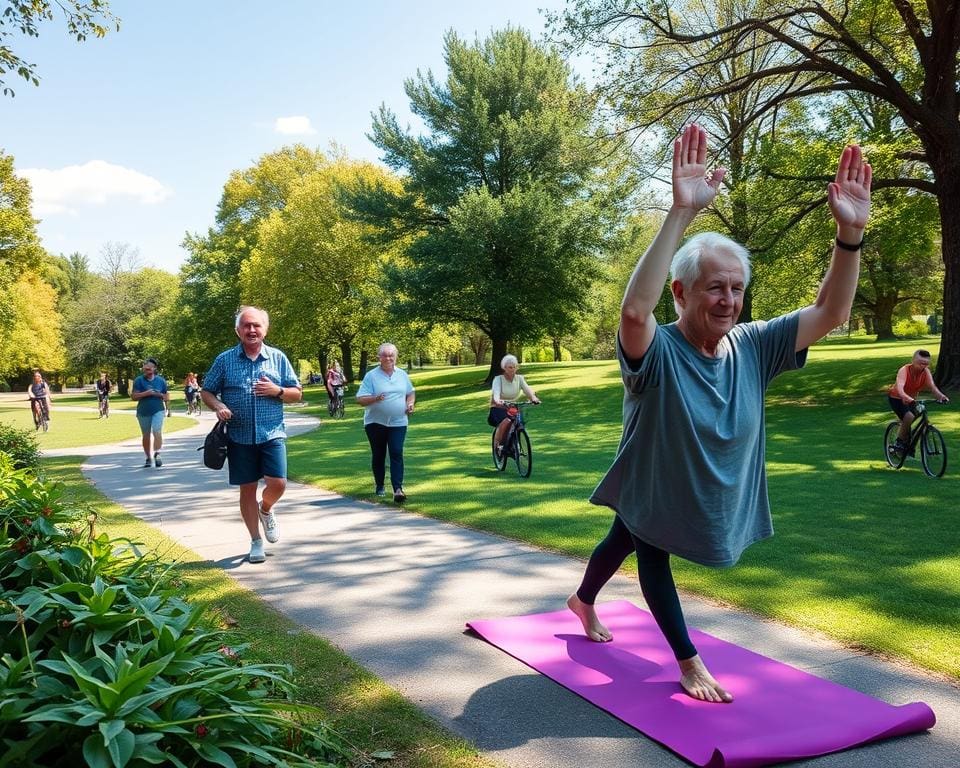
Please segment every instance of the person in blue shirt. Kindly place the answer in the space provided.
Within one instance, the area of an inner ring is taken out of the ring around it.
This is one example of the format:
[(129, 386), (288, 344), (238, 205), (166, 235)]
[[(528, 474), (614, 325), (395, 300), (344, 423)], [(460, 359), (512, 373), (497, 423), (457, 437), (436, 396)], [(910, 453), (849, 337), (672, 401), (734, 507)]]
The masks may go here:
[(372, 467), (375, 483), (375, 494), (380, 497), (385, 496), (385, 461), (388, 451), (390, 458), (390, 477), (395, 501), (401, 503), (407, 499), (403, 486), (404, 474), (403, 449), (410, 415), (415, 411), (415, 391), (406, 372), (396, 367), (397, 349), (393, 344), (385, 343), (378, 348), (379, 365), (367, 372), (356, 394), (356, 400), (364, 409), (364, 427), (372, 452)]
[(164, 419), (168, 414), (169, 393), (165, 379), (157, 373), (158, 365), (156, 358), (149, 357), (145, 360), (142, 367), (142, 374), (135, 379), (130, 397), (137, 402), (137, 417), (142, 433), (142, 444), (145, 455), (144, 467), (150, 467), (153, 463), (158, 469), (163, 464), (160, 454), (163, 440), (162, 433)]
[[(283, 404), (301, 401), (302, 389), (291, 363), (283, 352), (263, 343), (269, 328), (269, 317), (266, 311), (251, 305), (240, 308), (235, 318), (235, 331), (240, 340), (239, 344), (217, 356), (205, 377), (200, 397), (221, 421), (228, 422), (228, 450), (229, 482), (240, 489), (240, 512), (251, 538), (249, 563), (262, 563), (266, 560), (265, 546), (259, 528), (270, 544), (279, 541), (279, 526), (274, 507), (286, 489), (287, 466)], [(261, 477), (265, 485), (260, 501), (257, 494)]]
[[(769, 383), (778, 373), (803, 367), (808, 347), (848, 318), (858, 280), (860, 250), (870, 207), (871, 169), (856, 144), (843, 149), (834, 181), (827, 187), (827, 201), (837, 229), (831, 262), (813, 304), (771, 320), (737, 324), (751, 272), (745, 248), (718, 233), (700, 233), (679, 247), (684, 233), (699, 211), (712, 203), (725, 173), (722, 167), (708, 172), (706, 131), (691, 124), (674, 144), (672, 193), (674, 201), (655, 238), (629, 278), (622, 303), (617, 352), (624, 386), (623, 433), (615, 460), (589, 500), (614, 510), (612, 528), (592, 553), (579, 589), (568, 598), (567, 606), (580, 618), (585, 634), (596, 643), (614, 639), (593, 608), (598, 593), (632, 551), (636, 553), (641, 591), (678, 664), (680, 686), (690, 697), (709, 702), (731, 702), (734, 696), (710, 672), (690, 639), (671, 571), (671, 554), (714, 568), (733, 565), (750, 544), (773, 534), (765, 476), (764, 394)], [(653, 314), (669, 271), (678, 321), (660, 326)]]

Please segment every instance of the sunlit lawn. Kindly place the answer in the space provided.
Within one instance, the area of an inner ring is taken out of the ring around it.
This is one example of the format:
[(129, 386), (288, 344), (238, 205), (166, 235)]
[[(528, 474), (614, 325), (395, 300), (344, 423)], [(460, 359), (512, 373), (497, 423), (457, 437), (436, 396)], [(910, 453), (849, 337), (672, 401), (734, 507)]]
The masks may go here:
[[(883, 430), (890, 417), (884, 392), (897, 370), (921, 344), (937, 353), (937, 339), (879, 344), (856, 340), (831, 341), (812, 350), (806, 371), (782, 375), (768, 395), (768, 473), (776, 536), (749, 549), (737, 567), (718, 571), (677, 561), (675, 570), (680, 587), (796, 625), (821, 630), (850, 645), (901, 657), (960, 678), (960, 397), (949, 407), (931, 409), (932, 420), (944, 431), (952, 463), (943, 479), (928, 479), (914, 460), (898, 472), (886, 467), (882, 451)], [(490, 430), (486, 425), (487, 388), (482, 384), (486, 369), (470, 367), (413, 373), (418, 399), (406, 446), (408, 508), (417, 512), (585, 558), (608, 528), (612, 512), (585, 501), (614, 456), (619, 439), (622, 387), (613, 362), (524, 365), (523, 370), (545, 404), (528, 410), (534, 457), (532, 477), (518, 478), (512, 462), (502, 474), (494, 470), (490, 456)], [(373, 499), (373, 484), (360, 411), (348, 396), (347, 417), (341, 421), (326, 419), (321, 430), (290, 440), (291, 474), (350, 495)]]
[[(37, 443), (42, 450), (106, 444), (139, 437), (141, 433), (133, 411), (125, 412), (112, 409), (110, 418), (99, 419), (96, 404), (88, 411), (61, 410), (58, 406), (67, 405), (67, 398), (53, 400), (49, 432), (35, 431), (32, 414), (26, 401), (22, 404), (0, 403), (0, 421), (31, 431), (37, 438)], [(164, 432), (169, 433), (195, 425), (195, 420), (183, 416), (173, 415), (165, 421)]]

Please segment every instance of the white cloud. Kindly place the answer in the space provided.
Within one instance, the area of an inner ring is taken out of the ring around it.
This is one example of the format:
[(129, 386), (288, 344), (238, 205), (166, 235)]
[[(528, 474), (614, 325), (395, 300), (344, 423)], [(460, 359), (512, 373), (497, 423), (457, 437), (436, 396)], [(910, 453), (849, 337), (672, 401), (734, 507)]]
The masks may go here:
[(33, 214), (38, 217), (60, 213), (76, 213), (76, 207), (84, 205), (102, 205), (115, 198), (127, 198), (143, 204), (158, 204), (173, 195), (173, 191), (154, 178), (131, 169), (99, 160), (93, 160), (81, 165), (75, 165), (57, 169), (41, 169), (37, 168), (21, 169), (17, 173), (31, 183), (33, 202)]
[(318, 133), (313, 127), (309, 118), (305, 116), (291, 116), (289, 117), (280, 117), (275, 120), (274, 127), (275, 132), (285, 135), (312, 135)]

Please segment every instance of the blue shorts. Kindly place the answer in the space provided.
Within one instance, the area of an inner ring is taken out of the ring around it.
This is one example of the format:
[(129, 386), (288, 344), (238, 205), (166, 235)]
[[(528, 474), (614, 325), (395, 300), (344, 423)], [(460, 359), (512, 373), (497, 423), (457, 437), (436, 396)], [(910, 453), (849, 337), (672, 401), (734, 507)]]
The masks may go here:
[(255, 482), (265, 476), (285, 479), (287, 475), (287, 464), (285, 438), (277, 438), (260, 444), (248, 445), (228, 441), (228, 454), (229, 484), (234, 485), (242, 485)]
[(137, 416), (138, 421), (143, 435), (150, 433), (158, 434), (162, 432), (163, 423), (166, 411), (162, 410), (148, 416)]

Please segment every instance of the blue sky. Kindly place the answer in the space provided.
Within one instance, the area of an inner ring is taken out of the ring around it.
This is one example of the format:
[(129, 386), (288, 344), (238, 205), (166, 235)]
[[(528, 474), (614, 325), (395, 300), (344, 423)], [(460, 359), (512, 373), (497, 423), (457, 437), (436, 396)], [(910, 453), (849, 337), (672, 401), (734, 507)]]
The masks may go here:
[(139, 250), (141, 264), (175, 272), (187, 256), (180, 245), (186, 232), (204, 232), (211, 226), (223, 185), (231, 171), (251, 166), (263, 154), (297, 142), (324, 149), (334, 140), (356, 158), (379, 160), (378, 150), (366, 139), (373, 111), (386, 102), (405, 123), (411, 120), (402, 82), (420, 69), (443, 75), (442, 38), (448, 28), (471, 40), (509, 24), (525, 28), (539, 39), (546, 27), (540, 8), (562, 10), (564, 0), (484, 0), (480, 3), (437, 0), (330, 2), (323, 0), (279, 0), (274, 3), (244, 0), (113, 0), (112, 9), (121, 19), (121, 30), (80, 44), (68, 37), (62, 17), (42, 26), (39, 39), (15, 39), (16, 52), (37, 65), (39, 88), (7, 75), (16, 97), (0, 97), (0, 149), (14, 157), (17, 172), (29, 178), (34, 188), (34, 213), (44, 245), (51, 253), (85, 253), (95, 268), (105, 242), (126, 243)]

